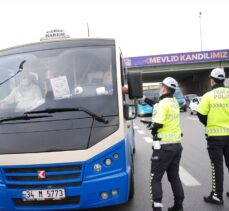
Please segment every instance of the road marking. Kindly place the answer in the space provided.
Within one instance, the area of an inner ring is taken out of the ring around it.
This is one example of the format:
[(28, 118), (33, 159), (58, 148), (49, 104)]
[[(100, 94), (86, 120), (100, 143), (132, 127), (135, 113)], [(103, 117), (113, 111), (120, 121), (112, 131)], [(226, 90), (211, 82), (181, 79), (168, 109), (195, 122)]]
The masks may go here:
[(145, 134), (145, 132), (141, 130), (137, 130), (139, 134)]
[(199, 186), (201, 185), (189, 172), (182, 167), (180, 165), (179, 172), (181, 181), (185, 184), (183, 185), (190, 186)]
[(145, 141), (148, 143), (153, 143), (153, 139), (150, 137), (144, 137)]
[(191, 120), (195, 120), (198, 121), (198, 118), (192, 117), (186, 117)]

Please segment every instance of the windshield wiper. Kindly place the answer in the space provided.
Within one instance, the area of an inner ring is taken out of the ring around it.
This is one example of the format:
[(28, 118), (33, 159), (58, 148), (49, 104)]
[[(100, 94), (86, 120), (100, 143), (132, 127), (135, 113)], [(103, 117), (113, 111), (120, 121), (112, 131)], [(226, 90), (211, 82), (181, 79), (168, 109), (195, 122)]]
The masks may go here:
[(52, 117), (52, 115), (43, 115), (31, 116), (27, 114), (22, 114), (24, 115), (17, 116), (13, 116), (0, 119), (0, 123), (8, 121), (21, 120), (27, 120), (39, 118)]
[(25, 60), (24, 60), (20, 63), (18, 71), (5, 80), (0, 83), (0, 86), (8, 81), (12, 78), (16, 76), (18, 73), (22, 72), (24, 63), (27, 61)]
[(65, 107), (61, 108), (47, 108), (43, 110), (41, 110), (25, 112), (25, 114), (33, 114), (46, 113), (50, 113), (67, 112), (78, 111), (82, 111), (88, 114), (94, 118), (99, 122), (104, 122), (102, 123), (106, 124), (108, 123), (108, 119), (107, 121), (103, 116), (100, 116), (89, 110), (85, 108), (81, 107), (71, 108), (73, 107)]

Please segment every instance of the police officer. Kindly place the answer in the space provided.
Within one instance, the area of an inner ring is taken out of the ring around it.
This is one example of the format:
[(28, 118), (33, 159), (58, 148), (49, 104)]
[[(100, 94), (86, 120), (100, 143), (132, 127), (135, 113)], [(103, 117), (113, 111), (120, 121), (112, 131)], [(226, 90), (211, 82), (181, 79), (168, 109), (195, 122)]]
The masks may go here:
[(180, 113), (179, 106), (176, 99), (173, 96), (175, 90), (178, 85), (176, 80), (170, 77), (168, 77), (163, 80), (162, 85), (160, 89), (161, 94), (159, 103), (155, 106), (153, 116), (152, 133), (154, 142), (153, 147), (153, 152), (151, 160), (151, 169), (150, 182), (151, 184), (150, 191), (152, 202), (152, 206), (154, 211), (161, 211), (163, 206), (162, 203), (162, 186), (161, 181), (163, 176), (166, 171), (167, 173), (168, 179), (171, 184), (172, 190), (174, 195), (175, 205), (167, 210), (172, 211), (183, 211), (183, 207), (184, 193), (181, 181), (179, 175), (179, 166), (182, 152), (181, 139), (180, 117)]
[[(212, 175), (212, 189), (210, 195), (203, 198), (206, 202), (211, 203), (222, 205), (224, 203), (223, 198), (223, 180), (224, 176), (223, 169), (223, 157), (225, 158), (225, 162), (228, 169), (229, 169), (229, 88), (224, 87), (225, 73), (222, 68), (216, 68), (211, 71), (210, 77), (210, 82), (212, 90), (206, 93), (202, 98), (201, 102), (198, 107), (198, 115), (199, 119), (206, 127), (206, 133), (208, 149), (209, 156), (211, 161)], [(229, 196), (228, 192), (227, 195)]]

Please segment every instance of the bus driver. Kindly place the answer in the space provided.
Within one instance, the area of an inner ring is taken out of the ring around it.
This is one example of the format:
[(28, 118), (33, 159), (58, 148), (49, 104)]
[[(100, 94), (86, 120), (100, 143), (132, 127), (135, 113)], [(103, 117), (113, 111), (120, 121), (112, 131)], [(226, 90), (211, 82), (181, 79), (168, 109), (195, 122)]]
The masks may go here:
[(15, 110), (18, 111), (22, 111), (31, 110), (31, 109), (36, 107), (38, 103), (38, 102), (42, 100), (42, 96), (41, 91), (38, 85), (37, 85), (32, 82), (32, 75), (27, 72), (22, 72), (20, 83), (16, 88), (14, 88), (10, 94), (0, 102), (0, 109), (5, 109), (9, 107), (7, 106), (14, 105), (15, 105)]

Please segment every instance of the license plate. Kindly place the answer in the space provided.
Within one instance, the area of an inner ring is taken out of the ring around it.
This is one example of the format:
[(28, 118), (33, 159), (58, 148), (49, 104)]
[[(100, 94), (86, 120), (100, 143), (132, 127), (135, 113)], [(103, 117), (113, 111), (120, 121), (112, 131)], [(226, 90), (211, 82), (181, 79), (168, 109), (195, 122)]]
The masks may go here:
[(52, 200), (60, 200), (65, 198), (65, 190), (63, 189), (45, 189), (43, 190), (28, 190), (22, 191), (23, 202), (24, 201), (31, 201)]

